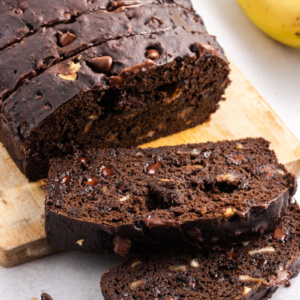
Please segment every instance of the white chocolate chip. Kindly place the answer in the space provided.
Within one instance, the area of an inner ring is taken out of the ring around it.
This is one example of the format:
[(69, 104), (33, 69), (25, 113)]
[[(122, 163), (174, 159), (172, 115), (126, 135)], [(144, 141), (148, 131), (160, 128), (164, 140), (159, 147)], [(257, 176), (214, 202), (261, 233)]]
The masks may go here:
[(193, 259), (193, 261), (192, 259), (190, 263), (191, 267), (198, 268), (199, 268), (199, 263), (197, 259)]
[(131, 283), (130, 285), (130, 289), (134, 290), (135, 289), (137, 288), (144, 283), (144, 280), (138, 280), (136, 281)]
[(70, 73), (66, 74), (57, 74), (57, 76), (64, 80), (73, 81), (77, 79), (77, 73), (80, 69), (81, 67), (80, 62), (76, 63), (75, 64), (72, 60), (69, 67)]
[(243, 291), (243, 295), (245, 295), (251, 292), (252, 290), (252, 289), (246, 286), (244, 286)]
[(271, 253), (275, 252), (276, 250), (271, 246), (267, 247), (261, 249), (253, 250), (248, 252), (251, 256), (256, 254)]
[(254, 278), (250, 276), (246, 275), (240, 275), (239, 278), (240, 281), (247, 282), (260, 283), (264, 283), (267, 282), (263, 279), (258, 278)]
[(123, 202), (127, 201), (130, 197), (130, 195), (127, 195), (122, 197), (118, 200), (121, 202)]
[(84, 241), (84, 239), (81, 239), (75, 242), (80, 246), (82, 246)]
[(179, 265), (177, 266), (170, 266), (169, 269), (173, 271), (180, 272), (186, 272), (187, 270), (186, 266), (184, 265)]
[(131, 268), (134, 268), (142, 263), (141, 261), (136, 261), (131, 264)]
[(236, 210), (234, 208), (230, 207), (229, 207), (225, 209), (223, 215), (224, 218), (229, 218), (235, 214)]
[(239, 142), (236, 146), (237, 149), (239, 150), (243, 150), (244, 149), (244, 145), (243, 145), (240, 143)]

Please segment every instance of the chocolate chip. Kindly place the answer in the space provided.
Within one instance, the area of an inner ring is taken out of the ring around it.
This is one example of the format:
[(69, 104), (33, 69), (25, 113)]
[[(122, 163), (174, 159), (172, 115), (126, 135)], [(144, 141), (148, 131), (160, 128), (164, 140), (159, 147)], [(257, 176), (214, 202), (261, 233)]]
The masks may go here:
[(261, 168), (260, 171), (261, 176), (266, 179), (270, 179), (274, 177), (276, 175), (276, 171), (270, 166), (265, 166)]
[(259, 259), (258, 261), (257, 259), (256, 265), (259, 267), (261, 267), (267, 264), (267, 260), (265, 259)]
[(44, 106), (46, 110), (50, 111), (51, 109), (52, 111), (52, 105), (50, 103), (46, 103)]
[(100, 181), (97, 177), (93, 176), (92, 177), (88, 179), (85, 183), (88, 185), (97, 185)]
[(284, 231), (279, 227), (278, 226), (274, 232), (273, 237), (274, 239), (283, 241), (286, 235), (286, 232)]
[(41, 296), (41, 300), (53, 300), (53, 299), (50, 295), (46, 293), (42, 293)]
[(112, 176), (114, 172), (114, 170), (107, 166), (103, 166), (101, 169), (101, 174), (104, 178), (108, 178)]
[(149, 175), (154, 175), (159, 169), (160, 167), (161, 169), (162, 164), (159, 162), (155, 162), (157, 163), (150, 164), (150, 165), (146, 167), (146, 174)]
[(238, 254), (232, 249), (228, 250), (226, 250), (226, 254), (228, 258), (236, 260), (238, 256)]
[(164, 220), (163, 220), (155, 215), (150, 215), (152, 214), (148, 215), (142, 220), (145, 225), (146, 226), (150, 228), (155, 228), (153, 227), (161, 226), (165, 225), (165, 224)]
[(72, 17), (71, 13), (67, 12), (66, 12), (63, 14), (65, 19), (68, 20), (70, 20)]
[(14, 10), (15, 14), (20, 16), (23, 15), (23, 10), (19, 8), (15, 8)]
[(76, 160), (81, 164), (87, 165), (87, 158), (85, 157), (80, 157)]
[(123, 257), (128, 253), (130, 249), (132, 244), (130, 240), (126, 238), (123, 238), (119, 236), (115, 236), (113, 240), (113, 244), (114, 246), (113, 248), (114, 252), (118, 254)]
[(101, 56), (103, 57), (98, 57), (88, 60), (88, 65), (96, 71), (100, 73), (104, 73), (105, 74), (109, 72), (111, 68), (113, 60), (112, 59), (110, 56)]
[(64, 47), (72, 43), (76, 38), (76, 36), (72, 33), (68, 31), (64, 33), (60, 31), (57, 31), (58, 37), (58, 39), (60, 46)]
[(157, 59), (160, 55), (158, 51), (154, 49), (149, 49), (146, 53), (146, 57), (149, 59), (153, 60)]
[(66, 176), (65, 176), (61, 179), (61, 183), (66, 184), (70, 182), (71, 177), (68, 175)]

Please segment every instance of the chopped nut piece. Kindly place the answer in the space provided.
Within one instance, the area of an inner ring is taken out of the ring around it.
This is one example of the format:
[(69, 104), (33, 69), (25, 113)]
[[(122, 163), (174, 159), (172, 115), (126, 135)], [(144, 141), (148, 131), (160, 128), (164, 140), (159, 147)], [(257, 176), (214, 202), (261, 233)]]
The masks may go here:
[(82, 246), (84, 241), (84, 239), (81, 239), (75, 242), (80, 246)]
[(88, 118), (88, 119), (93, 120), (97, 120), (99, 117), (96, 115), (90, 115)]
[(82, 133), (82, 135), (83, 135), (89, 132), (92, 127), (92, 123), (88, 123), (85, 127)]
[(192, 259), (190, 263), (191, 267), (198, 268), (199, 267), (199, 263), (197, 259), (193, 259), (193, 261)]
[(233, 185), (237, 185), (239, 183), (240, 179), (239, 177), (229, 173), (227, 174), (220, 175), (216, 177), (217, 182), (222, 183), (222, 182), (226, 182), (231, 184)]
[(141, 157), (144, 156), (142, 152), (137, 152), (136, 155), (137, 157)]
[(252, 289), (246, 286), (244, 286), (243, 291), (243, 295), (245, 295), (251, 292), (252, 290)]
[(72, 60), (69, 67), (70, 73), (66, 74), (57, 74), (57, 76), (64, 80), (66, 80), (73, 81), (77, 79), (77, 72), (80, 70), (81, 66), (80, 62), (76, 63), (75, 64)]
[(248, 252), (251, 256), (256, 254), (271, 253), (277, 251), (271, 246), (267, 247), (261, 249), (253, 250)]
[(131, 268), (134, 268), (142, 263), (141, 261), (136, 261), (131, 264)]
[(178, 181), (173, 180), (175, 179), (159, 179), (158, 181), (160, 184), (161, 185), (164, 187), (171, 189), (175, 187), (180, 185), (180, 182)]
[(104, 195), (105, 194), (109, 191), (108, 190), (107, 186), (103, 186), (101, 189), (101, 191)]
[(134, 290), (135, 289), (137, 288), (144, 283), (144, 280), (138, 280), (136, 281), (131, 283), (130, 285), (130, 289)]
[(127, 195), (122, 197), (118, 200), (121, 202), (124, 202), (130, 198), (130, 195)]
[(205, 215), (208, 211), (207, 212), (207, 207), (203, 207), (200, 209), (200, 213), (203, 215)]
[(191, 155), (198, 155), (202, 152), (198, 149), (194, 149), (191, 151)]
[(265, 283), (267, 282), (263, 279), (259, 278), (254, 278), (250, 276), (246, 275), (240, 275), (239, 278), (240, 281), (247, 282), (261, 283)]
[(201, 165), (186, 165), (188, 166), (184, 166), (181, 168), (193, 171), (202, 169), (205, 168)]
[(187, 270), (186, 266), (184, 265), (179, 265), (177, 266), (170, 266), (169, 269), (173, 271), (180, 272), (186, 272)]
[(224, 218), (229, 218), (235, 214), (236, 211), (237, 210), (231, 207), (229, 207), (225, 209), (223, 215)]
[(276, 173), (277, 171), (277, 174), (284, 176), (285, 174), (286, 173), (282, 170), (281, 169), (277, 169)]
[(245, 247), (249, 245), (250, 241), (246, 241), (242, 243)]
[(239, 150), (243, 150), (244, 149), (244, 145), (243, 145), (240, 143), (239, 142), (236, 146), (237, 149)]
[(153, 137), (153, 136), (155, 133), (155, 131), (149, 131), (146, 135), (146, 137)]
[(236, 155), (230, 155), (228, 158), (228, 162), (231, 164), (235, 165), (239, 165), (247, 161), (246, 157), (244, 155), (240, 154)]
[(270, 179), (274, 177), (277, 173), (278, 174), (276, 170), (271, 166), (264, 166), (264, 167), (260, 169), (260, 173), (262, 177), (266, 179)]
[(129, 239), (118, 236), (115, 236), (113, 240), (113, 244), (114, 246), (113, 248), (114, 252), (118, 254), (123, 257), (128, 253), (131, 248), (132, 243)]

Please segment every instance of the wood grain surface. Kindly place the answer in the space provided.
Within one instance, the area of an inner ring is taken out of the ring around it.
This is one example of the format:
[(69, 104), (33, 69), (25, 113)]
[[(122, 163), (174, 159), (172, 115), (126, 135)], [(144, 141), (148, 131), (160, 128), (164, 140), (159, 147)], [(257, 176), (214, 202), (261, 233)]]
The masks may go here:
[[(263, 137), (271, 142), (271, 148), (274, 149), (280, 161), (286, 165), (290, 171), (300, 176), (300, 143), (261, 96), (257, 92), (235, 65), (231, 63), (232, 72), (231, 77), (232, 83), (226, 93), (227, 100), (222, 102), (219, 109), (208, 122), (189, 130), (158, 140), (143, 146), (155, 147), (159, 146), (222, 140), (227, 139), (235, 139), (247, 137)], [(44, 184), (43, 180), (33, 183), (29, 183), (25, 176), (20, 172), (1, 143), (0, 144), (0, 259), (0, 264), (7, 267), (13, 266), (58, 251), (46, 243), (44, 227), (44, 192), (40, 187)]]

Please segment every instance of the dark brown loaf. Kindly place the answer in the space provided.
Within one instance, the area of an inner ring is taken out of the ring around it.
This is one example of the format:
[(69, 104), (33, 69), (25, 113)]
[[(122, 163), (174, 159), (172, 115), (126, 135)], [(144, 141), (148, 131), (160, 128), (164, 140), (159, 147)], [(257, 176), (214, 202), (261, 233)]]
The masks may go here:
[[(215, 111), (228, 83), (229, 67), (222, 50), (214, 38), (207, 33), (200, 17), (196, 15), (186, 3), (191, 2), (181, 0), (175, 1), (160, 1), (139, 1), (111, 1), (104, 11), (90, 12), (75, 18), (74, 22), (47, 27), (41, 26), (29, 36), (25, 37), (21, 44), (10, 46), (0, 53), (3, 57), (2, 62), (10, 64), (10, 75), (0, 80), (0, 88), (2, 95), (0, 122), (0, 138), (18, 166), (30, 180), (35, 180), (46, 176), (50, 158), (72, 153), (78, 149), (83, 149), (90, 146), (110, 148), (135, 146), (203, 123)], [(111, 15), (104, 24), (97, 20), (96, 15), (104, 16)], [(96, 24), (92, 29), (84, 29), (89, 22)], [(104, 31), (97, 34), (97, 27)]]
[(53, 159), (48, 178), (46, 205), (46, 231), (49, 242), (55, 246), (66, 249), (100, 253), (114, 251), (123, 256), (131, 249), (138, 250), (181, 247), (188, 243), (198, 247), (218, 245), (222, 246), (247, 240), (254, 236), (261, 235), (275, 226), (284, 214), (296, 189), (295, 177), (287, 172), (283, 165), (278, 164), (275, 154), (269, 148), (269, 143), (262, 139), (246, 139), (242, 140), (146, 149), (92, 150), (62, 159)]
[(137, 255), (128, 259), (104, 274), (101, 280), (101, 288), (105, 300), (129, 300), (154, 299), (175, 300), (184, 299), (223, 300), (227, 299), (246, 300), (261, 300), (270, 298), (280, 286), (288, 287), (290, 284), (289, 280), (297, 275), (300, 270), (300, 211), (298, 205), (292, 204), (288, 209), (287, 214), (273, 233), (240, 246), (230, 247), (222, 251), (213, 251), (201, 253), (194, 251), (147, 255)]
[[(17, 43), (0, 52), (0, 68), (8, 71), (0, 73), (0, 97), (4, 100), (21, 86), (29, 79), (35, 77), (53, 65), (61, 61), (71, 57), (87, 49), (104, 43), (108, 41), (140, 34), (156, 34), (166, 30), (172, 30), (177, 26), (185, 28), (190, 31), (198, 31), (202, 32), (206, 29), (201, 25), (202, 21), (198, 15), (185, 8), (179, 7), (171, 3), (167, 5), (145, 3), (141, 5), (126, 6), (127, 10), (100, 10), (79, 16), (75, 22), (59, 24), (52, 27), (42, 27), (34, 34), (24, 39), (22, 43)], [(29, 57), (29, 59), (20, 59), (23, 57)], [(103, 70), (96, 70), (100, 72)]]

